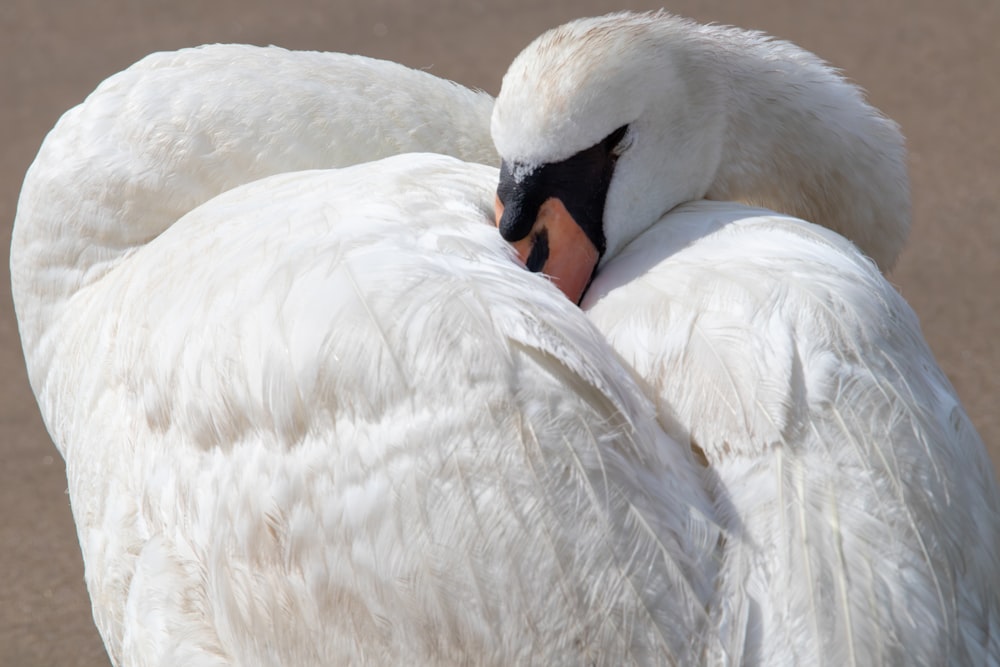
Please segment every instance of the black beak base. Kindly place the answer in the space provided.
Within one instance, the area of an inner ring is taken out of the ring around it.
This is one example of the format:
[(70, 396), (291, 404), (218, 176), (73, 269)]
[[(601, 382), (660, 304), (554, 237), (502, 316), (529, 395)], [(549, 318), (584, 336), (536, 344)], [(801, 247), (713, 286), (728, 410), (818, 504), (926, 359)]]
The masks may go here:
[[(497, 196), (504, 208), (498, 227), (503, 238), (509, 242), (517, 242), (527, 237), (533, 228), (543, 202), (553, 197), (559, 199), (602, 256), (606, 246), (603, 222), (604, 210), (608, 191), (618, 155), (617, 149), (628, 129), (627, 125), (617, 129), (600, 142), (562, 161), (533, 168), (502, 161)], [(534, 271), (540, 270), (549, 254), (548, 239), (539, 233), (527, 262), (528, 268)]]

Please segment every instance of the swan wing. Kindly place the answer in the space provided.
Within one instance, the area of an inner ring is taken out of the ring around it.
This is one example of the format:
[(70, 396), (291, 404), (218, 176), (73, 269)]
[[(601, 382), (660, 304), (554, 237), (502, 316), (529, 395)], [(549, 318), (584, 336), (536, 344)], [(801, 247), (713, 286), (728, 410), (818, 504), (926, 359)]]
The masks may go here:
[(1000, 587), (997, 583), (1000, 524), (997, 486), (984, 446), (924, 340), (914, 313), (874, 266), (843, 239), (826, 230), (792, 218), (730, 204), (703, 202), (683, 206), (633, 243), (597, 277), (585, 308), (657, 400), (661, 421), (674, 436), (702, 448), (716, 478), (716, 510), (727, 532), (716, 610), (721, 640), (730, 664), (984, 664), (999, 657)]

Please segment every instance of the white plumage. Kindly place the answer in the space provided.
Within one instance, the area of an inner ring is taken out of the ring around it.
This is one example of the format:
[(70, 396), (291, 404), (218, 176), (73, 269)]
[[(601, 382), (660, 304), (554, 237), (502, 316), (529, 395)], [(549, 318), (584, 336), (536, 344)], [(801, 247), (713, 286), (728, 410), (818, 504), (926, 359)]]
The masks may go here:
[(998, 528), (996, 484), (986, 450), (923, 339), (913, 312), (873, 266), (841, 237), (799, 220), (726, 203), (700, 202), (679, 207), (627, 247), (595, 280), (585, 304), (589, 315), (657, 399), (662, 422), (675, 438), (700, 446), (715, 477), (712, 489), (726, 536), (714, 610), (726, 664), (908, 664), (990, 664), (1000, 656), (997, 569)]
[[(31, 381), (52, 437), (66, 460), (69, 488), (97, 624), (114, 663), (124, 665), (524, 664), (658, 662), (689, 663), (703, 651), (718, 540), (703, 479), (688, 450), (662, 434), (651, 407), (586, 318), (544, 279), (521, 270), (489, 221), (497, 170), (441, 156), (409, 155), (342, 170), (294, 171), (352, 161), (358, 154), (433, 144), (463, 154), (478, 147), (444, 116), (425, 139), (405, 132), (421, 109), (436, 109), (443, 95), (468, 112), (486, 99), (423, 74), (363, 59), (232, 46), (153, 56), (104, 84), (50, 133), (25, 181), (12, 250), (14, 293)], [(347, 124), (379, 145), (339, 144)], [(372, 98), (345, 94), (353, 75), (363, 78)], [(386, 113), (362, 123), (360, 110), (375, 99)], [(397, 119), (384, 99), (396, 99), (409, 116)]]
[(545, 34), (519, 55), (506, 76), (493, 113), (493, 131), (502, 159), (530, 171), (597, 144), (618, 127), (628, 126), (609, 187), (603, 221), (608, 249), (582, 305), (656, 402), (661, 423), (674, 437), (701, 449), (708, 463), (717, 515), (726, 532), (713, 611), (719, 646), (711, 662), (748, 665), (996, 664), (1000, 659), (1000, 495), (985, 448), (924, 341), (914, 314), (872, 263), (844, 238), (802, 220), (735, 203), (685, 200), (733, 198), (804, 216), (844, 233), (884, 268), (892, 266), (909, 226), (909, 207), (902, 140), (893, 124), (864, 103), (860, 93), (815, 58), (791, 45), (735, 29), (696, 25), (664, 14), (621, 14), (578, 21)]
[[(106, 82), (52, 131), (25, 180), (12, 245), (12, 283), (29, 375), (47, 425), (64, 458), (98, 628), (118, 664), (327, 664), (339, 662), (850, 664), (990, 664), (998, 661), (998, 493), (983, 446), (923, 341), (914, 315), (871, 263), (832, 232), (790, 217), (734, 204), (687, 200), (734, 199), (804, 217), (843, 233), (887, 270), (905, 239), (909, 215), (901, 137), (848, 85), (807, 52), (736, 29), (705, 27), (661, 14), (585, 20), (540, 39), (514, 62), (492, 121), (501, 156), (536, 165), (564, 159), (628, 123), (629, 131), (604, 210), (608, 249), (583, 306), (619, 355), (547, 281), (522, 271), (485, 220), (497, 171), (435, 156), (405, 156), (344, 170), (300, 172), (373, 160), (406, 150), (432, 150), (472, 161), (496, 161), (487, 133), (490, 98), (396, 65), (361, 58), (226, 46), (154, 55)], [(688, 442), (705, 453), (707, 472), (693, 463)], [(656, 409), (640, 394), (618, 362), (623, 359)]]
[(501, 158), (526, 170), (561, 160), (591, 146), (621, 126), (628, 125), (603, 210), (607, 245), (604, 262), (610, 261), (621, 248), (674, 206), (703, 198), (761, 206), (821, 224), (849, 238), (884, 270), (891, 269), (907, 237), (910, 223), (910, 204), (904, 142), (896, 125), (864, 101), (861, 91), (808, 51), (763, 34), (725, 26), (703, 25), (665, 13), (623, 13), (575, 21), (543, 34), (515, 58), (506, 74), (492, 115), (491, 132)]

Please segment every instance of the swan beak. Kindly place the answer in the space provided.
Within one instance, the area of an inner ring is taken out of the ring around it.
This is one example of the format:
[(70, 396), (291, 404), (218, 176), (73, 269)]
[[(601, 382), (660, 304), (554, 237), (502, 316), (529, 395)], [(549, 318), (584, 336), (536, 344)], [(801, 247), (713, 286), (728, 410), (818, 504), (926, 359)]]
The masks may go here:
[[(596, 268), (600, 255), (594, 244), (570, 214), (561, 200), (556, 197), (550, 197), (543, 202), (531, 231), (522, 239), (511, 243), (525, 267), (534, 272), (540, 271), (551, 277), (556, 286), (574, 303), (579, 304)], [(498, 197), (495, 201), (495, 219), (498, 228), (505, 208)]]

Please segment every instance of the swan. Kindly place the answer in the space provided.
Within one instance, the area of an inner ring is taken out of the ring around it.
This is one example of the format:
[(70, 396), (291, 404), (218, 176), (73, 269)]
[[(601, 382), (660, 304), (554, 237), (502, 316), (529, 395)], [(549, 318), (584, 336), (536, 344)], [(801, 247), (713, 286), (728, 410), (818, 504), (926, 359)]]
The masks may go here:
[[(689, 451), (660, 429), (653, 408), (588, 319), (543, 277), (524, 271), (491, 222), (497, 169), (441, 155), (409, 154), (374, 161), (380, 151), (430, 147), (473, 160), (491, 152), (463, 123), (485, 127), (489, 98), (396, 65), (343, 56), (228, 45), (153, 55), (111, 78), (57, 123), (28, 171), (18, 206), (11, 251), (13, 293), (30, 381), (48, 430), (62, 455), (96, 623), (115, 665), (548, 664), (693, 663), (710, 648), (708, 607), (714, 586), (718, 535), (702, 472)], [(372, 162), (333, 170), (358, 158)], [(375, 99), (382, 114), (365, 114)]]
[(623, 13), (573, 22), (541, 35), (516, 58), (503, 78), (490, 127), (502, 162), (494, 219), (530, 270), (548, 273), (571, 301), (580, 303), (654, 401), (664, 429), (703, 454), (725, 538), (712, 614), (719, 645), (710, 662), (749, 665), (996, 664), (1000, 659), (1000, 497), (985, 448), (924, 340), (914, 313), (881, 274), (893, 264), (909, 228), (909, 200), (903, 141), (895, 125), (866, 103), (860, 92), (810, 53), (755, 32), (696, 23), (664, 13)]

